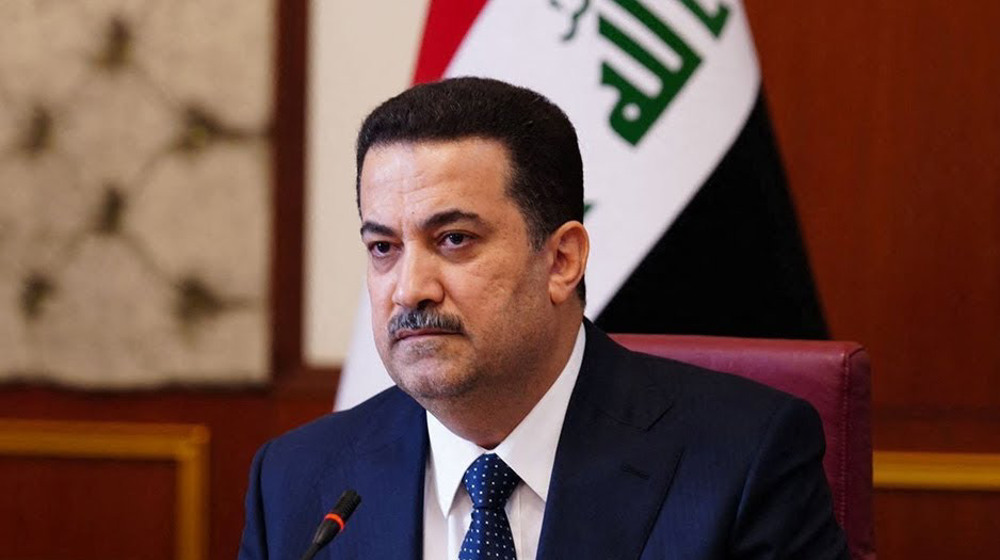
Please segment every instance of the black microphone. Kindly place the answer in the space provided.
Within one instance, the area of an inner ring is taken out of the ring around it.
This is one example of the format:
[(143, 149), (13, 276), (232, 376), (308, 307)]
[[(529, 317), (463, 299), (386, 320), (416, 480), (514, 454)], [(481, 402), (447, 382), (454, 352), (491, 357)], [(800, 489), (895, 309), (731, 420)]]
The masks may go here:
[(331, 511), (326, 515), (317, 529), (310, 546), (300, 560), (312, 560), (315, 554), (343, 530), (347, 521), (361, 502), (361, 497), (353, 490), (349, 489), (344, 491)]

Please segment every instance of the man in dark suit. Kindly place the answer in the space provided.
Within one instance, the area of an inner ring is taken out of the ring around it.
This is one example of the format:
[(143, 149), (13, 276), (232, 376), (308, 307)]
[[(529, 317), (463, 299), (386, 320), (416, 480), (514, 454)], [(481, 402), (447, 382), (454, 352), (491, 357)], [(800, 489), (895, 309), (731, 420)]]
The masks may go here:
[(834, 518), (821, 462), (824, 448), (819, 418), (807, 403), (749, 381), (623, 350), (583, 318), (588, 238), (583, 225), (583, 174), (575, 132), (563, 112), (536, 93), (491, 80), (463, 78), (413, 88), (379, 106), (366, 120), (358, 137), (358, 196), (362, 238), (369, 252), (368, 281), (376, 346), (396, 386), (347, 412), (330, 415), (268, 443), (257, 453), (252, 470), (240, 559), (295, 559), (308, 546), (314, 527), (345, 488), (357, 489), (364, 501), (346, 533), (323, 552), (330, 558), (601, 559), (848, 558), (845, 539)]

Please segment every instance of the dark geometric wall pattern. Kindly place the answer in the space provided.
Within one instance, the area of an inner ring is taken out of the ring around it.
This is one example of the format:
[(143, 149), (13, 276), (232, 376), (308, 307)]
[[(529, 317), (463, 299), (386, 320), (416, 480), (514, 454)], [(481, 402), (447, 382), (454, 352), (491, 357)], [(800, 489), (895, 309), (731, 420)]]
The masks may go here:
[(274, 4), (269, 0), (0, 0), (0, 380), (31, 379), (91, 388), (134, 388), (176, 383), (225, 384), (266, 380), (269, 352), (268, 269), (271, 238), (271, 149), (269, 137), (273, 99)]

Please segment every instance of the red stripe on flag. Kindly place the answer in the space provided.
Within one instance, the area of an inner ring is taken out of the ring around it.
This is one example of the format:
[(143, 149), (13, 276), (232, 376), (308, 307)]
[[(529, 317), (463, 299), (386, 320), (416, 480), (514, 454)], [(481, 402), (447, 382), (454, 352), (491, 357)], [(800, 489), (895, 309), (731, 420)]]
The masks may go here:
[(429, 82), (438, 80), (443, 76), (455, 53), (488, 0), (431, 0), (428, 10), (420, 51), (413, 79), (414, 84)]

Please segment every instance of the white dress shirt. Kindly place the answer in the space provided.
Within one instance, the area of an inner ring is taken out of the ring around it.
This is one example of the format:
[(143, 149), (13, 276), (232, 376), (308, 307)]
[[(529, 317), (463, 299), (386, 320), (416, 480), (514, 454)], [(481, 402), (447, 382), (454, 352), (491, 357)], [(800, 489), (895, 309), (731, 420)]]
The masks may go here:
[(472, 502), (462, 483), (463, 475), (472, 462), (482, 454), (492, 452), (499, 456), (522, 480), (507, 502), (506, 511), (513, 535), (518, 560), (534, 560), (537, 552), (545, 506), (557, 446), (570, 397), (582, 365), (585, 343), (585, 333), (582, 324), (570, 357), (556, 381), (515, 429), (494, 450), (487, 450), (452, 433), (431, 414), (426, 414), (430, 446), (425, 477), (423, 559), (428, 560), (457, 560), (467, 530), (471, 523)]

